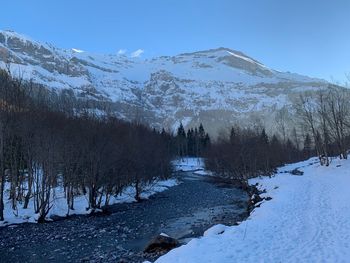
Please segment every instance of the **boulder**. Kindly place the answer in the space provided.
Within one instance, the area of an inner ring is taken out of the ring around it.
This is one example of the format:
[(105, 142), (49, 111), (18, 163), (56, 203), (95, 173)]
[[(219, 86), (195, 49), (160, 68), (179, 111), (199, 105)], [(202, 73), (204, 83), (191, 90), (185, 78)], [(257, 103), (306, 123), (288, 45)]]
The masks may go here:
[(164, 234), (160, 234), (151, 240), (144, 250), (144, 252), (148, 253), (152, 253), (167, 252), (176, 247), (180, 245), (179, 244), (178, 240), (175, 239)]
[(299, 168), (296, 168), (290, 172), (292, 175), (296, 175), (300, 176), (304, 174), (304, 172), (299, 170), (297, 169)]

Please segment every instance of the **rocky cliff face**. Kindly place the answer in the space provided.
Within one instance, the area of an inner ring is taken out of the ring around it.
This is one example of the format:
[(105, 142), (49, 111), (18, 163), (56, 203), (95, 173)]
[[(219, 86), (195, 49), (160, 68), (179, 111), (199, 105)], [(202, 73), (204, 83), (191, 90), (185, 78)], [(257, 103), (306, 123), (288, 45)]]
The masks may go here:
[(210, 132), (215, 133), (235, 123), (242, 125), (259, 122), (274, 130), (274, 113), (283, 108), (293, 114), (293, 101), (303, 91), (324, 88), (329, 84), (325, 81), (295, 74), (285, 73), (270, 69), (264, 65), (240, 52), (225, 48), (221, 48), (177, 55), (160, 57), (147, 60), (136, 58), (132, 59), (125, 56), (93, 54), (76, 50), (64, 50), (45, 43), (41, 43), (11, 31), (0, 31), (0, 67), (10, 66), (12, 73), (45, 85), (48, 89), (58, 90), (69, 89), (74, 91), (75, 96), (103, 102), (107, 101), (114, 105), (113, 109), (118, 116), (127, 119), (141, 118), (152, 125), (158, 127), (163, 127), (174, 130), (181, 120), (185, 126), (191, 126), (203, 122)]

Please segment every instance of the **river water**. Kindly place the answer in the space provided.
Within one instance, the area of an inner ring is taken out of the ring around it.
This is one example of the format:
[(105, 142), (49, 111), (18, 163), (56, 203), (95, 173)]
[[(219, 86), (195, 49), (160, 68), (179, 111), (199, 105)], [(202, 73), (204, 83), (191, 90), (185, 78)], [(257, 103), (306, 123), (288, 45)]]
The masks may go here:
[(24, 224), (0, 228), (0, 262), (142, 262), (147, 259), (154, 260), (157, 255), (146, 255), (142, 253), (143, 249), (152, 238), (161, 233), (165, 233), (183, 243), (188, 242), (191, 238), (203, 235), (204, 231), (215, 224), (233, 225), (247, 217), (247, 206), (248, 196), (246, 192), (226, 181), (219, 178), (196, 175), (191, 172), (180, 172), (178, 176), (180, 184), (165, 191), (151, 196), (148, 200), (138, 203), (118, 204), (110, 207), (111, 215), (75, 216), (64, 220), (42, 224)]

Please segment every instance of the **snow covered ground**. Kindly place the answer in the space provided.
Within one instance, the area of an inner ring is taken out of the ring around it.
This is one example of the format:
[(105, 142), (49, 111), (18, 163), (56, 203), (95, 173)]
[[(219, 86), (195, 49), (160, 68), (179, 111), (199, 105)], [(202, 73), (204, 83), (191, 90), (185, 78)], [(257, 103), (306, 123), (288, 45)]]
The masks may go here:
[[(272, 200), (263, 202), (260, 207), (255, 209), (249, 218), (238, 226), (228, 227), (221, 225), (214, 226), (205, 233), (203, 237), (191, 240), (188, 244), (173, 250), (156, 261), (157, 263), (216, 262), (225, 263), (230, 262), (349, 262), (350, 256), (350, 160), (344, 160), (334, 159), (329, 167), (322, 167), (317, 163), (317, 159), (313, 158), (304, 162), (288, 165), (280, 169), (277, 175), (271, 178), (266, 177), (250, 180), (251, 184), (259, 183), (261, 189), (267, 189), (265, 196), (271, 196)], [(288, 172), (295, 168), (304, 171), (304, 175), (300, 176), (292, 175)]]
[[(92, 212), (86, 209), (88, 206), (88, 194), (84, 195), (76, 196), (74, 202), (74, 210), (68, 210), (65, 195), (62, 187), (58, 187), (53, 190), (52, 195), (53, 205), (48, 215), (48, 219), (52, 216), (63, 216), (77, 214), (87, 214)], [(27, 209), (23, 209), (23, 204), (18, 202), (17, 206), (18, 210), (13, 210), (11, 204), (11, 200), (8, 199), (10, 186), (8, 184), (5, 188), (5, 208), (4, 213), (5, 221), (0, 222), (0, 227), (3, 226), (28, 222), (36, 223), (39, 215), (34, 213), (34, 207), (33, 200), (30, 201)], [(209, 173), (204, 170), (204, 161), (200, 158), (184, 158), (173, 161), (173, 164), (176, 171), (193, 171), (201, 175), (205, 175)], [(144, 187), (141, 197), (145, 199), (158, 192), (161, 192), (179, 183), (175, 178), (163, 181), (158, 181), (148, 186)], [(121, 195), (111, 197), (110, 204), (113, 204), (129, 202), (134, 202), (135, 190), (132, 186), (125, 188)], [(103, 198), (102, 203), (105, 202)]]
[[(64, 195), (63, 187), (56, 187), (52, 193), (53, 205), (47, 217), (54, 216), (63, 216), (77, 214), (87, 214), (92, 212), (86, 209), (88, 206), (88, 194), (75, 197), (74, 204), (74, 210), (68, 210), (67, 205), (67, 201)], [(39, 215), (34, 213), (34, 207), (33, 200), (30, 201), (27, 209), (23, 209), (23, 204), (19, 203), (17, 204), (18, 210), (13, 210), (11, 204), (11, 200), (8, 199), (8, 191), (5, 191), (5, 208), (4, 212), (5, 221), (0, 222), (0, 227), (3, 226), (28, 222), (36, 223)], [(141, 197), (145, 199), (154, 194), (166, 190), (170, 187), (177, 185), (179, 183), (175, 178), (162, 181), (158, 181), (148, 186), (144, 187)], [(135, 191), (134, 187), (129, 186), (125, 188), (121, 194), (117, 196), (112, 196), (109, 203), (113, 204), (129, 202), (134, 202)], [(9, 189), (9, 186), (5, 188)]]
[(205, 170), (204, 158), (188, 157), (186, 158), (180, 158), (173, 161), (173, 165), (176, 171), (189, 172), (193, 172), (194, 174), (201, 175), (211, 175), (213, 174), (209, 171)]

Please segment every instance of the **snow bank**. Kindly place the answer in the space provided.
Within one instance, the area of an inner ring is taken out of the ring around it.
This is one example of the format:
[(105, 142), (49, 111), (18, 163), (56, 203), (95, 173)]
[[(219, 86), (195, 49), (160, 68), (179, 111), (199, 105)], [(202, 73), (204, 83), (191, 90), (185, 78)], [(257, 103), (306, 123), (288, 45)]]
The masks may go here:
[[(88, 194), (84, 195), (76, 196), (74, 200), (74, 210), (68, 210), (67, 205), (67, 201), (64, 195), (63, 187), (57, 187), (53, 190), (52, 195), (53, 205), (47, 217), (56, 216), (61, 216), (63, 217), (68, 215), (79, 214), (81, 215), (90, 213), (91, 211), (87, 210), (88, 204)], [(34, 213), (34, 207), (33, 200), (30, 200), (29, 205), (27, 209), (23, 209), (23, 204), (17, 203), (18, 210), (12, 210), (11, 201), (8, 197), (9, 191), (5, 191), (5, 208), (4, 213), (5, 221), (0, 222), (0, 227), (12, 224), (16, 224), (28, 222), (32, 223), (36, 223), (39, 215)], [(145, 187), (141, 195), (142, 199), (146, 199), (157, 192), (161, 192), (179, 183), (176, 179), (167, 179), (169, 180), (158, 181)], [(135, 188), (129, 185), (119, 196), (112, 196), (109, 203), (113, 204), (129, 202), (134, 202)], [(5, 188), (9, 190), (9, 185)], [(105, 202), (102, 199), (102, 204)]]
[(214, 226), (205, 231), (203, 236), (209, 236), (218, 235), (224, 233), (227, 227), (227, 226), (220, 224), (218, 224)]
[(193, 172), (194, 174), (206, 176), (207, 175), (211, 175), (213, 174), (209, 171), (205, 170), (204, 158), (189, 157), (185, 157), (187, 158), (180, 158), (172, 162), (174, 167), (176, 171), (189, 172)]
[[(215, 262), (318, 262), (348, 262), (350, 257), (350, 193), (349, 189), (350, 181), (350, 160), (334, 159), (329, 167), (321, 167), (314, 158), (307, 161), (285, 166), (279, 170), (277, 175), (271, 178), (266, 177), (250, 180), (251, 184), (259, 183), (260, 188), (267, 190), (266, 196), (271, 196), (272, 200), (263, 202), (260, 208), (256, 208), (248, 219), (237, 226), (229, 227), (215, 226), (207, 231), (204, 237), (192, 240), (187, 244), (171, 251), (157, 260), (158, 263)], [(297, 168), (305, 172), (303, 176), (292, 175), (287, 172)]]
[(190, 171), (196, 171), (200, 170), (203, 171), (205, 166), (204, 167), (204, 162), (203, 158), (194, 158), (188, 157), (186, 158), (180, 158), (172, 162), (173, 166), (174, 166), (176, 171), (185, 171), (183, 172)]

